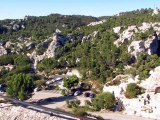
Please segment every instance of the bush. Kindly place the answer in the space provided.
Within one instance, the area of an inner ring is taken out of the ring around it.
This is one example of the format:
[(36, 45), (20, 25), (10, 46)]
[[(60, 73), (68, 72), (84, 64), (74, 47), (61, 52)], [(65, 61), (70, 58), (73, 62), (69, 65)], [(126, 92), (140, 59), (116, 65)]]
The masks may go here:
[(45, 86), (45, 80), (38, 80), (34, 82), (36, 86), (36, 87), (41, 88), (44, 86)]
[(66, 93), (66, 90), (64, 88), (61, 92), (62, 95), (64, 96), (68, 95)]
[(127, 88), (125, 94), (126, 98), (133, 99), (131, 98), (136, 98), (137, 96), (138, 95), (142, 93), (141, 90), (141, 88), (135, 83), (131, 83), (127, 85)]
[(101, 93), (97, 95), (96, 99), (93, 99), (92, 101), (92, 105), (94, 110), (98, 111), (102, 109), (111, 109), (113, 106), (115, 102), (115, 98), (114, 94), (113, 94), (109, 92), (104, 92), (106, 93)]
[(75, 108), (79, 107), (80, 103), (80, 100), (76, 100), (78, 99), (74, 100), (69, 100), (71, 101), (68, 100), (66, 101), (67, 107), (71, 108)]

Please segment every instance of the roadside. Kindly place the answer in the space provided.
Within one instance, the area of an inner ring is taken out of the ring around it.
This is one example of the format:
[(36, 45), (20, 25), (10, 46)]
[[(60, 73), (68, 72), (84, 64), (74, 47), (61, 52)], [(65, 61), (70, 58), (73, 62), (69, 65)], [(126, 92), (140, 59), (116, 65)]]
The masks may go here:
[[(90, 98), (87, 98), (82, 95), (78, 96), (62, 96), (60, 92), (55, 90), (48, 90), (46, 91), (47, 90), (43, 91), (35, 92), (33, 96), (28, 100), (26, 101), (31, 102), (36, 102), (40, 105), (50, 108), (64, 109), (67, 110), (67, 109), (69, 110), (66, 106), (66, 100), (72, 100), (77, 98), (77, 99), (81, 101), (81, 105), (84, 105), (85, 101), (86, 100), (90, 100)], [(154, 120), (152, 119), (139, 117), (137, 116), (131, 116), (123, 114), (119, 112), (89, 112), (90, 114), (100, 116), (104, 118), (104, 119), (113, 120)]]

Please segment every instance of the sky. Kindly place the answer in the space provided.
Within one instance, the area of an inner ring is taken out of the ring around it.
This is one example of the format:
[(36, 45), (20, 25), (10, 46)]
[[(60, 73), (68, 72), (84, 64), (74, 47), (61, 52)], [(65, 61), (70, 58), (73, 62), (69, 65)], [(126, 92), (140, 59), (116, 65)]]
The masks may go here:
[(120, 12), (122, 12), (134, 10), (144, 8), (154, 8), (155, 6), (160, 8), (160, 0), (0, 0), (0, 19), (19, 19), (24, 18), (25, 15), (41, 16), (45, 16), (50, 14), (53, 13), (57, 13), (65, 15), (89, 15), (98, 17), (99, 16), (106, 16), (118, 14)]

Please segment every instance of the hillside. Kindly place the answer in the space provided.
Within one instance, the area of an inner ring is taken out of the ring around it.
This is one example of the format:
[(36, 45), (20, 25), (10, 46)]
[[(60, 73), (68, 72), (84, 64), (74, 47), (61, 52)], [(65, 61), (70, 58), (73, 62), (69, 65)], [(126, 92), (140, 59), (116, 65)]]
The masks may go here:
[[(158, 79), (160, 78), (157, 74), (160, 64), (160, 14), (151, 9), (143, 9), (121, 13), (116, 16), (104, 16), (99, 18), (88, 16), (67, 16), (56, 14), (52, 14), (48, 16), (43, 16), (37, 17), (31, 16), (27, 16), (22, 20), (6, 20), (0, 21), (0, 83), (6, 83), (10, 88), (8, 92), (11, 96), (26, 99), (28, 98), (28, 94), (33, 92), (33, 90), (36, 86), (35, 82), (39, 80), (45, 80), (56, 74), (65, 74), (74, 69), (78, 70), (81, 75), (81, 82), (88, 82), (92, 81), (96, 82), (100, 85), (97, 89), (100, 91), (109, 91), (114, 93), (114, 95), (122, 100), (126, 109), (125, 113), (132, 114), (145, 117), (145, 115), (151, 113), (151, 118), (159, 118), (159, 114), (160, 108), (155, 103), (159, 104), (159, 94), (152, 94), (155, 92), (156, 88), (160, 86)], [(130, 83), (135, 83), (144, 91), (138, 93), (131, 99), (126, 98), (127, 85)], [(148, 106), (142, 105), (140, 107), (150, 107), (142, 114), (141, 108), (134, 109), (136, 105), (128, 105), (132, 102), (138, 104), (143, 104), (137, 101), (146, 95), (148, 94), (152, 97)], [(14, 87), (10, 87), (15, 83), (22, 88)], [(20, 90), (17, 94), (13, 92), (19, 89)], [(152, 108), (156, 110), (152, 109), (152, 112), (146, 112)], [(24, 78), (24, 82), (20, 80)], [(123, 92), (119, 92), (123, 89)]]

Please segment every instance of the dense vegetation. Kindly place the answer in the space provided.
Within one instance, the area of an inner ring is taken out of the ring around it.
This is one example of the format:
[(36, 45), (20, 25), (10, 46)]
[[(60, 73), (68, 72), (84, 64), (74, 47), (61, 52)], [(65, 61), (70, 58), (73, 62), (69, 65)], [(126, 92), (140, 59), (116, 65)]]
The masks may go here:
[(19, 73), (21, 74), (14, 75), (10, 81), (8, 81), (7, 86), (8, 86), (7, 93), (8, 95), (19, 98), (21, 100), (23, 100), (27, 98), (33, 90), (34, 88), (33, 80), (34, 80), (33, 76), (32, 76), (29, 74), (25, 74)]
[(21, 36), (26, 37), (32, 37), (32, 39), (36, 41), (38, 40), (42, 40), (47, 38), (53, 34), (53, 32), (55, 32), (57, 28), (63, 32), (65, 33), (66, 29), (67, 31), (71, 31), (76, 28), (79, 27), (89, 24), (89, 23), (94, 21), (98, 21), (98, 19), (94, 17), (88, 16), (80, 16), (76, 15), (71, 16), (56, 14), (50, 14), (52, 15), (36, 17), (34, 16), (26, 16), (24, 20), (14, 20), (18, 25), (24, 25), (25, 27), (25, 29), (23, 29), (19, 28), (18, 31), (17, 31), (10, 29), (8, 30), (2, 26), (1, 25), (4, 25), (13, 26), (10, 24), (13, 20), (6, 20), (0, 21), (0, 34), (0, 39), (6, 40), (6, 41), (10, 39), (14, 40)]
[[(40, 17), (28, 16), (23, 20), (15, 20), (15, 24), (22, 25), (26, 26), (24, 28), (20, 27), (19, 29), (15, 30), (8, 30), (3, 26), (6, 25), (13, 27), (11, 23), (13, 20), (6, 20), (0, 21), (0, 41), (17, 41), (17, 37), (30, 37), (31, 41), (37, 42), (41, 42), (50, 38), (57, 28), (62, 32), (59, 34), (69, 37), (71, 40), (61, 47), (56, 49), (56, 56), (53, 58), (47, 58), (39, 62), (38, 61), (37, 69), (41, 72), (50, 72), (57, 69), (59, 70), (63, 70), (66, 68), (75, 68), (79, 69), (83, 76), (83, 80), (89, 79), (96, 80), (100, 83), (104, 83), (108, 81), (113, 79), (116, 75), (128, 73), (134, 76), (139, 75), (140, 79), (146, 79), (149, 75), (149, 71), (159, 65), (160, 61), (159, 56), (155, 55), (150, 56), (143, 54), (138, 55), (137, 61), (134, 61), (131, 56), (127, 51), (128, 44), (123, 45), (117, 48), (113, 43), (119, 36), (113, 32), (113, 27), (120, 26), (124, 26), (125, 29), (129, 25), (140, 25), (144, 22), (160, 22), (160, 15), (151, 16), (152, 10), (150, 9), (143, 9), (130, 12), (120, 13), (120, 16), (110, 16), (97, 18), (88, 16), (65, 16), (57, 14), (52, 14), (48, 16), (44, 17)], [(19, 51), (19, 54), (14, 54), (10, 53), (12, 49), (8, 49), (9, 54), (0, 56), (0, 66), (6, 65), (10, 64), (16, 66), (12, 71), (4, 70), (0, 70), (0, 83), (7, 82), (9, 87), (14, 83), (10, 82), (12, 79), (16, 83), (18, 82), (18, 78), (13, 75), (17, 74), (20, 76), (24, 76), (32, 73), (31, 65), (33, 61), (28, 58), (26, 54), (26, 49), (24, 46), (23, 50)], [(19, 86), (18, 91), (24, 91), (23, 94), (17, 92), (15, 96), (10, 92), (8, 94), (18, 97), (23, 100), (30, 91), (26, 91), (26, 88), (22, 88)], [(145, 38), (154, 32), (153, 29), (151, 29), (145, 33), (138, 33), (134, 36), (136, 40)], [(100, 19), (104, 19), (107, 21), (102, 24), (94, 26), (85, 26), (91, 22), (97, 21)], [(36, 49), (36, 50), (39, 55), (44, 53), (43, 52), (47, 49), (42, 46)], [(71, 83), (72, 85), (77, 82), (71, 80), (70, 83), (65, 82), (65, 87), (69, 88)], [(128, 70), (123, 69), (127, 65), (132, 65), (132, 68)], [(37, 82), (33, 82), (39, 85), (44, 84), (44, 81), (39, 81)], [(97, 30), (97, 34), (94, 36), (92, 33)], [(21, 84), (26, 82), (25, 77)], [(88, 39), (82, 39), (85, 35)], [(15, 50), (17, 47), (15, 44)], [(10, 89), (11, 91), (14, 89)]]
[(0, 83), (2, 83), (11, 79), (13, 75), (20, 73), (27, 73), (25, 74), (32, 72), (31, 69), (31, 64), (32, 62), (27, 56), (23, 55), (12, 54), (10, 55), (4, 55), (0, 57), (0, 66), (7, 65), (9, 64), (14, 66), (13, 70), (11, 71), (3, 69), (0, 72)]

